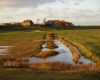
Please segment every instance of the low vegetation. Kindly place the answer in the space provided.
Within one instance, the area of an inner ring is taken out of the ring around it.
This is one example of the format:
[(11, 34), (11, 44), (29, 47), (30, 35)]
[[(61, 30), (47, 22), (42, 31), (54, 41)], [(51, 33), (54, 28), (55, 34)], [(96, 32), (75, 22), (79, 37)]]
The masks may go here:
[(63, 71), (77, 71), (75, 72), (82, 71), (99, 71), (100, 69), (100, 64), (92, 65), (94, 64), (83, 65), (85, 64), (81, 65), (80, 64), (78, 65), (72, 65), (68, 64), (70, 65), (66, 64), (68, 65), (64, 64), (63, 64), (59, 62), (41, 62), (37, 63), (32, 63), (30, 66), (30, 68), (40, 70), (52, 70), (55, 71), (53, 70), (57, 71), (56, 70), (60, 71), (58, 70)]
[(56, 37), (65, 45), (67, 45), (65, 46), (69, 48), (71, 52), (73, 57), (73, 61), (76, 63), (78, 63), (79, 58), (80, 56), (78, 51), (77, 51), (72, 43), (64, 38), (60, 37), (62, 36), (58, 34), (56, 34)]
[(57, 48), (57, 47), (54, 41), (54, 34), (52, 33), (50, 33), (46, 35), (46, 41), (45, 39), (46, 48), (50, 49), (54, 49)]
[(39, 53), (37, 53), (36, 57), (43, 58), (45, 58), (57, 55), (58, 54), (60, 53), (55, 51), (49, 50), (51, 51), (42, 51)]
[[(88, 56), (86, 57), (94, 61), (95, 61), (99, 60), (96, 58), (99, 57), (100, 59), (100, 37), (99, 39), (100, 33), (100, 29), (80, 29), (60, 29), (60, 30), (56, 28), (44, 28), (46, 27), (40, 28), (37, 27), (37, 28), (31, 27), (33, 28), (15, 28), (11, 30), (10, 29), (12, 28), (5, 30), (0, 30), (0, 46), (10, 45), (13, 46), (11, 49), (10, 53), (12, 54), (14, 59), (12, 60), (10, 60), (6, 58), (7, 60), (1, 58), (0, 56), (0, 65), (6, 64), (5, 65), (8, 67), (12, 66), (10, 67), (16, 66), (18, 67), (23, 66), (19, 60), (17, 62), (16, 60), (23, 57), (27, 57), (34, 56), (40, 52), (41, 48), (40, 46), (43, 44), (42, 38), (43, 40), (43, 35), (49, 32), (55, 32), (59, 34), (63, 37), (68, 40), (70, 40), (69, 45), (71, 41), (72, 42), (75, 42), (74, 45), (79, 46), (79, 50), (81, 51), (83, 51), (83, 55)], [(41, 80), (47, 79), (50, 80), (66, 80), (64, 79), (73, 80), (98, 80), (100, 79), (99, 74), (100, 76), (100, 65), (98, 61), (98, 64), (92, 65), (91, 64), (87, 65), (78, 65), (71, 66), (73, 65), (67, 65), (61, 64), (57, 62), (53, 63), (49, 63), (47, 62), (45, 63), (36, 63), (36, 64), (40, 70), (40, 66), (41, 67), (43, 71), (35, 69), (35, 63), (30, 65), (30, 67), (33, 69), (25, 68), (27, 69), (23, 68), (19, 69), (20, 68), (14, 69), (16, 68), (0, 68), (0, 79), (3, 80), (17, 80), (15, 79), (22, 80), (34, 80), (32, 79)], [(44, 71), (45, 68), (50, 68), (51, 71)], [(59, 71), (58, 67), (59, 68), (62, 68), (60, 69), (65, 71)], [(87, 52), (90, 51), (90, 53), (86, 54), (85, 52)], [(94, 54), (92, 55), (91, 55), (91, 51)], [(85, 48), (86, 51), (82, 50)], [(3, 59), (4, 63), (1, 62)], [(56, 70), (56, 69), (58, 69), (57, 73)], [(81, 43), (82, 45), (78, 44)], [(26, 64), (25, 62), (24, 67)], [(56, 71), (53, 72), (53, 70), (54, 70)], [(22, 63), (24, 63), (23, 60)], [(6, 78), (5, 76), (6, 74)], [(38, 32), (37, 30), (38, 29)], [(45, 64), (47, 65), (44, 65)]]
[[(85, 73), (81, 72), (75, 72), (61, 71), (46, 71), (40, 70), (36, 71), (38, 70), (26, 69), (15, 69), (17, 68), (13, 69), (9, 68), (5, 70), (6, 69), (2, 68), (0, 70), (0, 80), (99, 80), (100, 78), (100, 72), (90, 72), (92, 71), (88, 72), (83, 72)], [(6, 78), (5, 76), (6, 74)]]
[(87, 58), (93, 61), (94, 62), (98, 63), (100, 61), (100, 57), (99, 57), (88, 49), (83, 45), (79, 43), (74, 43), (75, 45), (79, 50), (82, 54), (83, 55)]

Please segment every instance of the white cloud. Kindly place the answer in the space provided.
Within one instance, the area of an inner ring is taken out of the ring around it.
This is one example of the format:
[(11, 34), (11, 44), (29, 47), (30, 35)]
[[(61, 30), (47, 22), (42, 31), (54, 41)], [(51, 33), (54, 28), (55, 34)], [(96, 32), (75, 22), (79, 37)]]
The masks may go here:
[[(48, 1), (41, 4), (39, 2), (37, 7), (35, 6), (36, 7), (32, 6), (24, 7), (21, 6), (20, 8), (18, 7), (6, 7), (0, 8), (0, 22), (4, 22), (7, 21), (5, 22), (19, 21), (23, 21), (25, 19), (31, 19), (36, 22), (37, 19), (40, 19), (41, 23), (44, 18), (51, 19), (58, 19), (71, 21), (75, 23), (75, 24), (84, 25), (89, 24), (93, 25), (100, 24), (99, 21), (100, 23), (100, 9), (95, 7), (99, 7), (97, 6), (92, 2), (93, 0), (88, 0), (89, 1), (90, 1), (90, 4), (88, 4), (89, 6), (91, 8), (84, 7), (84, 5), (88, 5), (86, 4), (87, 0), (58, 0), (54, 1), (56, 2), (48, 2)], [(92, 8), (91, 6), (96, 6)], [(37, 0), (39, 1), (41, 0)]]

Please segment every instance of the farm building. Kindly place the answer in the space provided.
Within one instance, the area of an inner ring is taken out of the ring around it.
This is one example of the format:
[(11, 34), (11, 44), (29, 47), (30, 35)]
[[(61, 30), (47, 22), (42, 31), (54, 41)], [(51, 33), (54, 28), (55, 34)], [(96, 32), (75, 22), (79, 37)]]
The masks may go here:
[(32, 20), (24, 20), (22, 23), (23, 28), (24, 27), (28, 27), (33, 25), (34, 23), (33, 24)]
[(70, 22), (63, 21), (57, 20), (48, 20), (46, 23), (47, 26), (53, 26), (57, 27), (60, 26), (64, 27), (69, 26), (74, 26), (74, 24)]

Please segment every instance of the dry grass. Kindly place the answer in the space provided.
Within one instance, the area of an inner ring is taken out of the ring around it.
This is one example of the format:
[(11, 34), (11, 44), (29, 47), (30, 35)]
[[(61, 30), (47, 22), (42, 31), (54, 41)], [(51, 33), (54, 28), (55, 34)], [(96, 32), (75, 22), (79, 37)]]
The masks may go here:
[(53, 43), (54, 43), (54, 42), (52, 38), (46, 38), (45, 41), (45, 43), (51, 43), (49, 42)]
[(100, 63), (100, 59), (97, 55), (96, 57), (96, 54), (95, 54), (84, 46), (84, 45), (78, 42), (72, 42), (61, 37), (62, 36), (58, 34), (56, 35), (59, 40), (67, 46), (68, 46), (71, 51), (73, 56), (73, 60), (77, 63), (79, 58), (79, 54), (78, 53), (73, 46), (75, 46), (82, 54), (82, 55), (91, 60), (94, 62), (98, 63), (99, 61)]
[(15, 58), (12, 56), (13, 57), (9, 56), (11, 57), (5, 56), (7, 57), (3, 56), (5, 57), (1, 57), (0, 60), (0, 66), (7, 67), (16, 67), (21, 68), (28, 67), (28, 59)]
[(53, 49), (55, 49), (57, 47), (55, 43), (53, 42), (50, 42), (46, 43), (46, 48)]
[(73, 57), (73, 61), (76, 63), (77, 63), (79, 59), (79, 54), (77, 50), (76, 52), (76, 50), (70, 41), (67, 40), (63, 38), (58, 34), (55, 36), (64, 44), (69, 48), (71, 52)]
[(74, 44), (79, 50), (82, 54), (83, 55), (87, 58), (93, 61), (94, 62), (99, 62), (100, 60), (100, 59), (97, 55), (96, 57), (96, 54), (95, 54), (85, 47), (85, 46), (78, 42), (79, 43), (74, 43)]
[(45, 58), (53, 56), (59, 54), (58, 52), (50, 50), (51, 51), (42, 51), (36, 55), (36, 57), (43, 58)]
[(8, 60), (5, 62), (3, 64), (4, 67), (12, 67), (21, 68), (25, 68), (29, 67), (28, 60), (19, 59), (17, 60), (13, 60), (15, 61)]
[(40, 69), (47, 70), (59, 70), (63, 71), (61, 70), (68, 71), (78, 71), (76, 72), (80, 71), (78, 72), (83, 71), (100, 71), (100, 64), (95, 64), (97, 65), (92, 64), (84, 65), (68, 65), (57, 62), (41, 62), (39, 63), (32, 63), (30, 66), (30, 68), (35, 69), (42, 70)]
[(27, 40), (22, 40), (24, 41), (19, 41), (19, 43), (16, 43), (9, 51), (10, 54), (14, 57), (26, 57), (33, 56), (41, 50), (41, 47), (40, 47), (42, 43), (41, 41), (31, 41), (27, 42)]
[(46, 41), (45, 39), (46, 44), (46, 48), (53, 49), (57, 47), (54, 41), (54, 33), (50, 33), (46, 35)]
[(33, 53), (34, 52), (33, 48), (34, 50), (34, 42), (27, 42), (23, 40), (24, 41), (21, 41), (13, 46), (10, 50), (9, 53), (13, 55), (13, 56), (20, 57), (24, 57)]
[(46, 37), (45, 41), (46, 43), (54, 40), (53, 39), (52, 37), (51, 37)]
[(53, 37), (54, 39), (55, 35), (54, 37), (55, 33), (49, 33), (45, 36), (48, 37)]

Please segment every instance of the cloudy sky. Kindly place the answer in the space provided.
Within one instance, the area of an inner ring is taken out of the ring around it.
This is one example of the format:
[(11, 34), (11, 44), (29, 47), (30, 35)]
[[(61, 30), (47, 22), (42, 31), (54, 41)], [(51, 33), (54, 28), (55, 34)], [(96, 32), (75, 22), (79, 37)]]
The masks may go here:
[(76, 24), (77, 25), (100, 25), (100, 0), (0, 0), (0, 23), (7, 22), (17, 22), (22, 21), (26, 19), (30, 19), (34, 21), (35, 23), (39, 18), (40, 23), (42, 22), (44, 18), (49, 19), (58, 19), (63, 20), (70, 21)]

